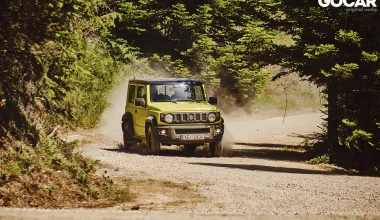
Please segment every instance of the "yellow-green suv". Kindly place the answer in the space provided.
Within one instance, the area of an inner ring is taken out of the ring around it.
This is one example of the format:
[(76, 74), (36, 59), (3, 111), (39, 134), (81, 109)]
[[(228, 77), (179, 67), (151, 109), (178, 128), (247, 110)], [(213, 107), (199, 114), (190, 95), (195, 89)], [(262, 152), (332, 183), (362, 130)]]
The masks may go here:
[(134, 79), (129, 81), (127, 96), (124, 115), (122, 117), (122, 125), (124, 144), (126, 149), (130, 148), (134, 143), (139, 142), (146, 141), (149, 154), (159, 154), (161, 145), (183, 145), (186, 152), (191, 153), (195, 151), (197, 146), (208, 144), (212, 156), (221, 156), (223, 148), (222, 141), (224, 130), (224, 122), (220, 111), (216, 108), (217, 101), (216, 97), (207, 97), (204, 85), (200, 80), (188, 79)]

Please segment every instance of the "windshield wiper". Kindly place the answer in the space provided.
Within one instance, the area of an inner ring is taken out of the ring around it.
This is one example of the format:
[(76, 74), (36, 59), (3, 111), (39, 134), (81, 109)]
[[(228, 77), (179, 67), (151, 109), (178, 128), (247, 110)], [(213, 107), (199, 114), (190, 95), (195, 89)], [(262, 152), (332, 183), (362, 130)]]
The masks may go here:
[(174, 103), (181, 102), (187, 102), (192, 101), (194, 100), (183, 99), (179, 99), (175, 98), (170, 100)]
[(177, 99), (175, 98), (170, 100), (174, 103), (179, 102), (195, 102), (199, 103), (203, 101), (204, 100), (200, 100), (186, 99)]

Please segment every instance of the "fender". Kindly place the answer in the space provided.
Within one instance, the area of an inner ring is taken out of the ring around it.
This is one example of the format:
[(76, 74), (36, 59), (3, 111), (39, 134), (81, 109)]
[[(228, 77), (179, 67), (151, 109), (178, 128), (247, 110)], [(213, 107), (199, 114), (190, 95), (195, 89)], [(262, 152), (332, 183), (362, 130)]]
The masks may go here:
[(122, 119), (122, 124), (121, 122), (122, 129), (123, 131), (123, 127), (124, 123), (128, 123), (129, 127), (131, 128), (132, 136), (136, 135), (135, 134), (133, 123), (133, 121), (132, 114), (129, 112), (127, 112), (123, 114)]

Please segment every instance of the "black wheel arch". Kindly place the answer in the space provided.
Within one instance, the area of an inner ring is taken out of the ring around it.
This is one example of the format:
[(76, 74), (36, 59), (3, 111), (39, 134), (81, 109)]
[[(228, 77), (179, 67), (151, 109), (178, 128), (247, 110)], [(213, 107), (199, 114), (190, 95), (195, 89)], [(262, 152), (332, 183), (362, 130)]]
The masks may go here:
[[(148, 116), (146, 119), (145, 124), (145, 134), (147, 138), (147, 135), (149, 126), (152, 126), (152, 128), (157, 125), (157, 121), (156, 117), (152, 116)], [(153, 128), (153, 134), (156, 135), (157, 135), (154, 130)]]
[(124, 127), (124, 123), (128, 123), (128, 125), (131, 130), (132, 136), (136, 135), (135, 134), (134, 128), (133, 123), (134, 125), (132, 115), (130, 112), (125, 112), (122, 117), (122, 122), (121, 124), (122, 128), (123, 131)]

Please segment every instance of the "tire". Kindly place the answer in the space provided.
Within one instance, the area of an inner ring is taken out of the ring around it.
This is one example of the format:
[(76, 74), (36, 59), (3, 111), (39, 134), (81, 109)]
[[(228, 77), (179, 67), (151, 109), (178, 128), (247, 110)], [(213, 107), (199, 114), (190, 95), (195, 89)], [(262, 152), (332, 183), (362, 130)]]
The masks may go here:
[(191, 153), (195, 152), (197, 145), (193, 144), (185, 144), (184, 147), (184, 149), (186, 153)]
[(161, 145), (159, 138), (154, 135), (152, 126), (149, 126), (147, 134), (147, 135), (148, 153), (154, 155), (155, 155), (159, 154)]
[(128, 122), (129, 121), (125, 121), (123, 124), (123, 136), (124, 148), (125, 150), (129, 150), (133, 145), (132, 130), (131, 132), (130, 126)]
[(211, 156), (216, 157), (221, 157), (222, 155), (223, 147), (222, 140), (220, 140), (209, 144), (210, 152)]

